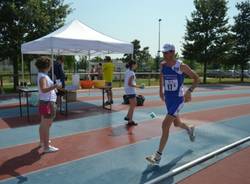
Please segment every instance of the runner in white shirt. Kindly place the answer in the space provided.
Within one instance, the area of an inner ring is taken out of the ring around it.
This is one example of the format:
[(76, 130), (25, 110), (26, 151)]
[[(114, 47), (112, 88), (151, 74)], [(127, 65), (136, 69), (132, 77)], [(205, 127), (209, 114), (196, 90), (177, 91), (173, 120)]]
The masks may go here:
[(124, 120), (128, 121), (127, 125), (132, 126), (134, 126), (139, 125), (133, 121), (133, 116), (136, 105), (136, 92), (135, 88), (137, 87), (136, 83), (136, 79), (134, 71), (137, 67), (137, 65), (135, 61), (131, 61), (126, 65), (127, 69), (125, 73), (124, 87), (125, 93), (129, 99), (129, 107), (127, 115), (124, 119)]

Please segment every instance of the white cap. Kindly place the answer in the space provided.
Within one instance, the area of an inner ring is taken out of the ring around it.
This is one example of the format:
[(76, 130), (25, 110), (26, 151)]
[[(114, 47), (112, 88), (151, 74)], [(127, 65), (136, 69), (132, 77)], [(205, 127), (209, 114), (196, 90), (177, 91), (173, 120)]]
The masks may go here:
[(175, 51), (175, 46), (172, 44), (167, 43), (165, 44), (164, 45), (162, 51), (162, 52)]

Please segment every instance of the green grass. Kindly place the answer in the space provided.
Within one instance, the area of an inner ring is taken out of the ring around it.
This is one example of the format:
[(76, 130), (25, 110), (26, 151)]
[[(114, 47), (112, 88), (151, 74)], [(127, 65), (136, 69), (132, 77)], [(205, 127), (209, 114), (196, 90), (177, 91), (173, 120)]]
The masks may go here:
[(3, 87), (4, 91), (5, 94), (15, 93), (15, 90), (13, 88), (13, 84), (9, 85), (5, 85), (4, 83), (4, 89)]

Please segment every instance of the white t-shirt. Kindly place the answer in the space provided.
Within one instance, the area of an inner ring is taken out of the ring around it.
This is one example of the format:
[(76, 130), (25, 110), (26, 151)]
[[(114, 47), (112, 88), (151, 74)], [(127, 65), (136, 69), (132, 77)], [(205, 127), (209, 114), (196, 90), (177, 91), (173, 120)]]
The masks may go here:
[(133, 77), (133, 79), (132, 84), (136, 85), (135, 79), (136, 80), (135, 74), (132, 70), (128, 69), (127, 69), (125, 73), (124, 88), (125, 92), (127, 95), (136, 94), (136, 92), (135, 87), (132, 87), (128, 85), (129, 80), (132, 75)]
[(40, 82), (40, 79), (44, 77), (46, 79), (47, 83), (47, 87), (50, 87), (54, 85), (53, 81), (50, 78), (47, 74), (39, 72), (38, 74), (37, 81), (39, 92), (39, 100), (48, 101), (56, 102), (57, 97), (56, 92), (55, 90), (52, 90), (46, 93), (43, 93), (41, 90), (39, 80)]

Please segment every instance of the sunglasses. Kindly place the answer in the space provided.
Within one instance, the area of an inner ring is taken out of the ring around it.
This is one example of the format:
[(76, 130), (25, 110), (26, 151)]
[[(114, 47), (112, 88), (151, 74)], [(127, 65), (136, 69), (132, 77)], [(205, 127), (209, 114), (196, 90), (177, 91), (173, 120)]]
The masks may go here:
[(174, 50), (170, 50), (166, 52), (162, 52), (165, 53), (167, 54), (168, 53), (174, 53), (176, 51)]

